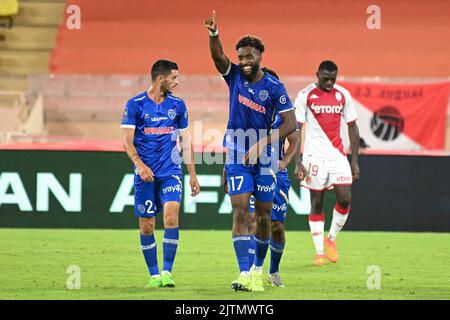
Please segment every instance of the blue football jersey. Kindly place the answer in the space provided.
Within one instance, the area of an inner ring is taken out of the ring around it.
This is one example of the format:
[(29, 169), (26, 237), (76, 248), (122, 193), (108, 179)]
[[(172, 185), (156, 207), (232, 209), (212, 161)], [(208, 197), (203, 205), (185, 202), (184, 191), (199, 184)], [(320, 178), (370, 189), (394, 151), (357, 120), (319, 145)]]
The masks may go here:
[[(278, 147), (278, 160), (283, 160), (285, 152), (285, 144), (286, 138), (282, 138), (284, 139), (280, 139), (278, 144), (276, 143), (272, 143), (272, 150), (275, 151)], [(279, 128), (283, 122), (282, 119), (279, 114), (276, 114), (274, 123), (272, 125), (272, 129), (279, 129)], [(296, 125), (296, 131), (299, 131), (298, 125)]]
[(284, 86), (279, 80), (267, 73), (264, 76), (261, 80), (253, 84), (248, 82), (244, 77), (239, 66), (230, 62), (230, 65), (227, 71), (223, 76), (229, 88), (229, 96), (230, 100), (229, 109), (229, 118), (227, 126), (227, 131), (224, 138), (224, 145), (227, 149), (245, 153), (255, 141), (237, 142), (236, 130), (240, 129), (244, 131), (251, 129), (256, 130), (256, 141), (268, 134), (277, 113), (293, 110), (292, 104)]
[[(279, 143), (272, 143), (272, 151), (279, 151), (276, 153), (272, 155), (275, 156), (278, 154), (278, 160), (283, 160), (284, 156), (284, 150), (286, 138), (284, 138), (279, 140)], [(278, 129), (281, 125), (283, 121), (279, 115), (280, 114), (276, 114), (274, 123), (272, 124), (272, 128), (274, 129)]]
[(172, 95), (168, 94), (162, 103), (158, 104), (149, 98), (146, 91), (128, 100), (122, 118), (121, 128), (135, 128), (134, 143), (139, 155), (144, 163), (151, 169), (156, 177), (163, 177), (181, 174), (182, 168), (181, 164), (182, 160), (176, 144), (178, 135), (178, 130), (184, 130), (188, 128), (188, 113), (185, 104), (183, 100)]

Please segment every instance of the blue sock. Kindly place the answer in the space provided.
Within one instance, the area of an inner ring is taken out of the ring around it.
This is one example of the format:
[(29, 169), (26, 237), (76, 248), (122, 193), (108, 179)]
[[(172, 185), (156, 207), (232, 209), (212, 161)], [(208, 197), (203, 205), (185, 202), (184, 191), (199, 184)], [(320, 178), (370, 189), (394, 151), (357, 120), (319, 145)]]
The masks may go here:
[(249, 259), (248, 255), (250, 240), (250, 236), (248, 235), (241, 235), (243, 236), (239, 236), (233, 237), (233, 243), (237, 259), (239, 266), (240, 272), (248, 272), (249, 270)]
[(271, 260), (270, 265), (270, 269), (269, 273), (271, 274), (279, 271), (279, 266), (280, 262), (283, 252), (285, 246), (285, 242), (281, 243), (277, 242), (271, 238), (270, 241)]
[(140, 234), (140, 239), (142, 251), (149, 271), (150, 275), (155, 275), (159, 274), (158, 264), (157, 261), (157, 249), (154, 234), (148, 235), (144, 235)]
[(162, 270), (165, 271), (171, 272), (173, 265), (178, 245), (179, 233), (179, 228), (177, 227), (175, 228), (166, 228), (165, 231), (163, 241), (163, 257), (164, 261)]
[(256, 244), (254, 239), (254, 235), (252, 235), (250, 236), (249, 251), (248, 255), (249, 259), (249, 264), (250, 268), (252, 266), (254, 262), (255, 254)]
[(255, 236), (254, 238), (256, 243), (255, 258), (254, 265), (257, 267), (262, 267), (264, 263), (265, 256), (266, 256), (269, 245), (269, 239), (267, 240), (261, 240), (259, 239)]

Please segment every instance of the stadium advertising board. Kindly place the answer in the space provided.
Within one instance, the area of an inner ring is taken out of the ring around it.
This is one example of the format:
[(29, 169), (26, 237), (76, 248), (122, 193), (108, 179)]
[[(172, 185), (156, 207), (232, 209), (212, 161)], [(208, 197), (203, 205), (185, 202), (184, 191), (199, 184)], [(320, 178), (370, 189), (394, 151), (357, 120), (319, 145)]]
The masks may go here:
[[(61, 228), (137, 228), (137, 222), (133, 209), (133, 176), (132, 167), (125, 153), (118, 152), (66, 151), (33, 151), (1, 150), (0, 158), (0, 227)], [(360, 159), (361, 179), (353, 187), (351, 214), (346, 225), (346, 230), (395, 231), (417, 231), (450, 232), (450, 198), (448, 188), (450, 156), (423, 156), (361, 155)], [(180, 226), (187, 229), (231, 229), (232, 219), (230, 201), (221, 188), (222, 164), (204, 164), (196, 166), (202, 192), (195, 198), (191, 198), (188, 175), (183, 178), (184, 195), (180, 215)], [(291, 178), (290, 203), (288, 209), (287, 230), (308, 230), (309, 195), (306, 189), (298, 187), (298, 182)], [(335, 200), (334, 192), (327, 192), (325, 198), (326, 229), (330, 222)], [(157, 216), (157, 225), (162, 226), (161, 214)], [(292, 165), (289, 169), (290, 176), (293, 172)]]
[[(130, 162), (124, 153), (116, 152), (31, 151), (1, 151), (0, 192), (0, 227), (89, 228), (133, 228), (137, 226), (137, 220), (134, 216), (133, 205), (133, 182), (134, 176)], [(183, 181), (183, 198), (180, 222), (182, 227), (198, 229), (229, 229), (232, 223), (230, 198), (223, 191), (221, 184), (221, 174), (223, 166), (218, 164), (197, 165), (198, 176), (202, 192), (195, 198), (190, 197), (189, 176), (185, 175)], [(305, 229), (307, 225), (307, 215), (310, 209), (309, 190), (291, 187), (288, 223), (290, 229)]]

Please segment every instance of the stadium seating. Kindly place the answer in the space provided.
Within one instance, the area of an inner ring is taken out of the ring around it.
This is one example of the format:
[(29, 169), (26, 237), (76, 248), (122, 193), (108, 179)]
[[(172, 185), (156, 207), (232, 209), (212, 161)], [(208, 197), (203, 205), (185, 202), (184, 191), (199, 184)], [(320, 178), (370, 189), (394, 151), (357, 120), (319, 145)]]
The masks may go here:
[(64, 5), (64, 0), (30, 0), (26, 1), (20, 1), (19, 12), (14, 21), (14, 27), (10, 29), (1, 29), (6, 41), (0, 42), (0, 90), (9, 90), (26, 89), (26, 76), (29, 74), (44, 73), (48, 73), (49, 69), (49, 61), (50, 53), (54, 46), (57, 27), (63, 19)]
[(234, 57), (234, 45), (241, 36), (247, 33), (259, 35), (264, 41), (267, 48), (264, 58), (264, 64), (273, 68), (281, 75), (314, 75), (319, 61), (331, 56), (341, 67), (342, 74), (348, 76), (371, 76), (438, 77), (449, 75), (448, 53), (450, 49), (449, 41), (442, 41), (444, 34), (450, 35), (450, 26), (447, 22), (450, 2), (436, 0), (429, 2), (391, 1), (381, 0), (376, 3), (381, 9), (381, 30), (369, 30), (366, 24), (368, 3), (361, 1), (294, 1), (250, 0), (243, 3), (237, 0), (221, 1), (98, 0), (88, 1), (70, 0), (68, 4), (82, 4), (82, 21), (81, 30), (75, 31), (60, 26), (57, 44), (51, 58), (51, 71), (62, 73), (135, 73), (142, 74), (148, 72), (151, 62), (164, 56), (178, 62), (184, 74), (216, 74), (209, 56), (207, 34), (202, 22), (211, 15), (212, 9), (216, 9), (224, 48), (230, 56)]
[(0, 96), (1, 132), (15, 132), (21, 130), (32, 101), (24, 98), (26, 92), (28, 88), (28, 81), (27, 77), (33, 74), (48, 74), (50, 53), (54, 46), (57, 32), (57, 27), (63, 19), (64, 0), (27, 0), (20, 1), (18, 14), (14, 16), (14, 22), (11, 28), (1, 28), (0, 31), (3, 41), (0, 41)]
[[(49, 132), (54, 135), (67, 135), (77, 137), (91, 137), (107, 139), (120, 139), (119, 123), (123, 109), (128, 99), (147, 89), (149, 85), (149, 76), (129, 75), (68, 75), (56, 74), (50, 77), (45, 75), (30, 77), (30, 94), (40, 93), (44, 98), (46, 124)], [(194, 122), (201, 120), (202, 132), (211, 129), (219, 130), (223, 136), (228, 114), (228, 95), (225, 82), (219, 76), (191, 76), (181, 75), (180, 84), (175, 90), (175, 94), (184, 98), (188, 107), (191, 121), (190, 129), (194, 135)], [(312, 81), (313, 77), (290, 77), (286, 83), (287, 88), (292, 92)]]

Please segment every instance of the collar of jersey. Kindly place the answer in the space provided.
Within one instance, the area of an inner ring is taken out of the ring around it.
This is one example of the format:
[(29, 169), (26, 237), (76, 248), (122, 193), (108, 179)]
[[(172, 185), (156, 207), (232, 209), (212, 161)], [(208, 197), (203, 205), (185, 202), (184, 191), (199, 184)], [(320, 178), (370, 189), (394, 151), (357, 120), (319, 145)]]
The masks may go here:
[(240, 69), (241, 76), (244, 81), (243, 83), (247, 82), (249, 86), (253, 87), (260, 83), (266, 78), (267, 74), (268, 73), (264, 73), (263, 79), (262, 77), (259, 81), (258, 81), (254, 83), (251, 83), (247, 80), (246, 79), (243, 74), (241, 70)]
[(150, 97), (147, 91), (145, 93), (146, 98), (157, 106), (162, 106), (162, 105), (168, 98), (169, 93), (167, 96), (166, 94), (166, 96), (162, 102), (158, 104), (159, 103), (157, 103), (152, 99)]

